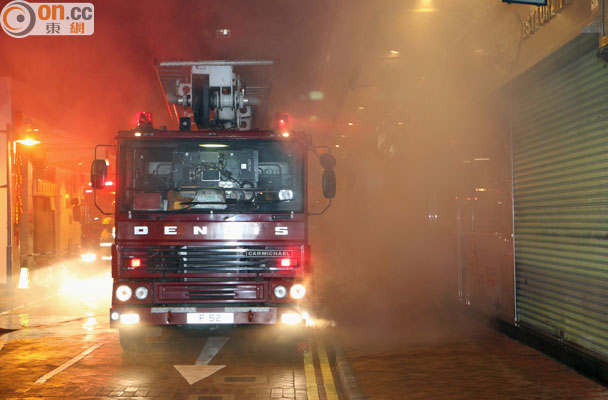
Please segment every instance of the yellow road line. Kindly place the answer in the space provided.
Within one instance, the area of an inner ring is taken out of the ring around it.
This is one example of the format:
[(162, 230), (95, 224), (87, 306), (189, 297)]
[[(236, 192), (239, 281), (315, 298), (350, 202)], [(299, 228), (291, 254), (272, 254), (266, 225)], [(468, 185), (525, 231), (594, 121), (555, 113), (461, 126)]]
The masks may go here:
[(307, 396), (308, 400), (319, 400), (319, 396), (315, 372), (313, 360), (312, 347), (313, 346), (309, 346), (309, 350), (304, 353), (304, 363), (306, 379), (307, 392)]
[(320, 364), (325, 390), (327, 400), (338, 400), (338, 397), (334, 381), (325, 346), (325, 344), (322, 339), (317, 339), (317, 349), (319, 357)]

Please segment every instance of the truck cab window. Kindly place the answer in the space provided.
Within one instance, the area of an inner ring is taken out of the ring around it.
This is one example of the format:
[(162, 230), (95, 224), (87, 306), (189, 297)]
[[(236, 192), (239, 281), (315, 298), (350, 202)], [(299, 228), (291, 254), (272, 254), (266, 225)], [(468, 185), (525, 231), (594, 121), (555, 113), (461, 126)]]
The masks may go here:
[(158, 145), (152, 140), (146, 141), (140, 140), (125, 146), (121, 152), (123, 159), (125, 182), (120, 207), (121, 211), (136, 211), (181, 212), (221, 210), (240, 213), (303, 211), (303, 166), (304, 160), (300, 145), (269, 140), (262, 140), (254, 142), (222, 141), (210, 143), (186, 140)]

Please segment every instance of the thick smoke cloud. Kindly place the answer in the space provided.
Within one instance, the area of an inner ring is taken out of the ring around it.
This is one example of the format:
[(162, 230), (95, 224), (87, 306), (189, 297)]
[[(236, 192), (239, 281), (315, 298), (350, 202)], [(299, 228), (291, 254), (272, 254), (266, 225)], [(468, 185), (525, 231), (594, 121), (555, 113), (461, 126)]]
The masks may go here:
[[(268, 1), (245, 2), (233, 0), (219, 2), (186, 0), (170, 2), (160, 0), (110, 1), (95, 2), (95, 34), (87, 37), (49, 37), (43, 36), (14, 39), (1, 34), (0, 42), (3, 58), (0, 64), (0, 75), (13, 77), (14, 83), (14, 108), (22, 110), (52, 126), (67, 132), (76, 140), (92, 144), (100, 142), (110, 143), (117, 130), (132, 128), (137, 110), (153, 111), (156, 126), (171, 125), (154, 68), (154, 60), (245, 59), (272, 59), (276, 62), (270, 83), (280, 101), (295, 97), (306, 90), (311, 77), (317, 72), (313, 64), (320, 56), (317, 46), (327, 24), (324, 5), (320, 2)], [(231, 30), (231, 40), (216, 39), (216, 29), (227, 28)]]

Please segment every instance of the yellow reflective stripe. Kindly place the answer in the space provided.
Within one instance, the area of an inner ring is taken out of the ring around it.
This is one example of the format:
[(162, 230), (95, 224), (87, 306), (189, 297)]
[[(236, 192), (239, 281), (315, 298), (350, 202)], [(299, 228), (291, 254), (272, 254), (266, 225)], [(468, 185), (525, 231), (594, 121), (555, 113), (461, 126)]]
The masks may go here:
[(319, 396), (313, 360), (312, 347), (310, 345), (308, 351), (304, 353), (304, 365), (306, 378), (307, 396), (308, 400), (319, 400)]
[(325, 345), (323, 341), (319, 339), (317, 342), (317, 352), (318, 350), (320, 364), (325, 390), (327, 400), (338, 400), (338, 397), (336, 389), (333, 378), (333, 376), (326, 351)]

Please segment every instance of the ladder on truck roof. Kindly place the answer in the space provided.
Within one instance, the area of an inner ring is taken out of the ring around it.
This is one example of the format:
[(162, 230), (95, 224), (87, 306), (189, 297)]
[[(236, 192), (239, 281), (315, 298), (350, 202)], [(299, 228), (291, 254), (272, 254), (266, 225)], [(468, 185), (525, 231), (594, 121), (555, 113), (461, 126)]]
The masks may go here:
[(183, 117), (191, 117), (199, 129), (224, 129), (247, 130), (263, 127), (266, 115), (270, 85), (262, 86), (247, 86), (241, 82), (240, 75), (234, 72), (244, 67), (273, 65), (273, 61), (261, 60), (238, 60), (234, 61), (220, 60), (211, 60), (207, 61), (163, 61), (156, 65), (157, 75), (172, 121), (177, 122)]

